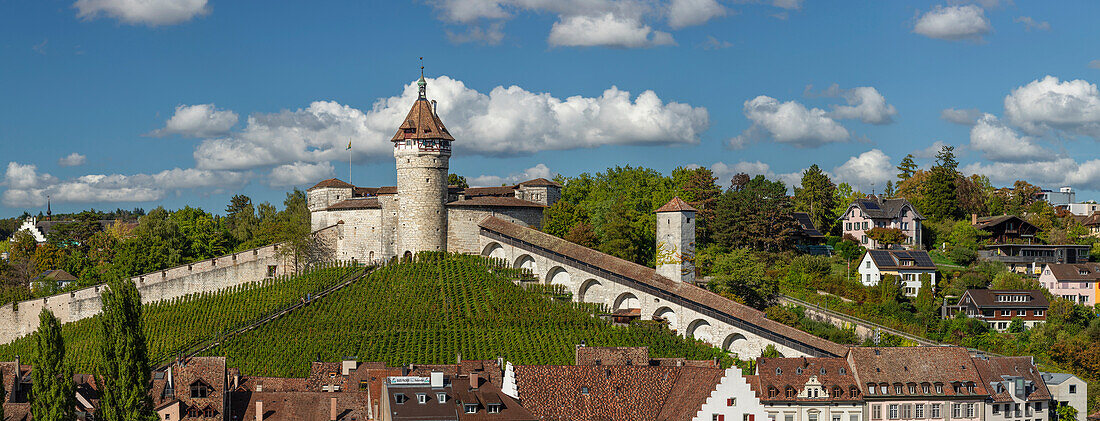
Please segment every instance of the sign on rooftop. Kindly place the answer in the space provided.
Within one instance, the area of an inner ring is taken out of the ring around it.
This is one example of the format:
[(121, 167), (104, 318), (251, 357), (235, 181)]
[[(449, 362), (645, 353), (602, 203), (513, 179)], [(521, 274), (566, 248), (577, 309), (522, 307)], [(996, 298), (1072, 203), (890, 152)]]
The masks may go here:
[(410, 376), (393, 376), (388, 378), (389, 384), (394, 385), (429, 385), (431, 381), (430, 377)]

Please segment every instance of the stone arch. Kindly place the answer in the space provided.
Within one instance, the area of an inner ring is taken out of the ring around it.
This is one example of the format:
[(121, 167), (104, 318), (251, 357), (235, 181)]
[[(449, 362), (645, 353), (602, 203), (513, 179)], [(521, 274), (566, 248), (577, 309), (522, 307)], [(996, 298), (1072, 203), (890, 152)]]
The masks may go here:
[(488, 257), (496, 259), (505, 259), (506, 252), (502, 246), (498, 243), (494, 242), (489, 242), (482, 251), (482, 256)]
[(614, 303), (613, 310), (616, 311), (624, 309), (632, 309), (636, 308), (640, 309), (640, 305), (641, 303), (637, 296), (630, 292), (623, 292), (615, 299)]
[(571, 290), (572, 289), (571, 276), (562, 266), (553, 266), (547, 273), (544, 279), (547, 284), (552, 285), (562, 285)]
[(732, 333), (726, 337), (722, 344), (722, 349), (726, 351), (733, 352), (738, 352), (739, 347), (740, 347), (747, 343), (747, 338), (743, 334), (739, 333)]
[(604, 285), (598, 280), (590, 278), (584, 281), (578, 290), (578, 301), (588, 303), (607, 304), (603, 302), (603, 293), (605, 289)]
[(368, 256), (368, 260), (371, 262), (375, 261), (374, 260), (374, 251), (370, 251)]
[(700, 340), (709, 343), (713, 343), (712, 326), (709, 322), (703, 319), (696, 319), (689, 324), (686, 331), (686, 336)]
[(653, 320), (663, 319), (667, 321), (669, 329), (675, 330), (679, 327), (678, 320), (678, 316), (675, 311), (671, 308), (667, 306), (662, 306), (655, 311), (653, 315)]
[(528, 254), (523, 254), (516, 259), (513, 265), (514, 268), (525, 269), (529, 270), (533, 274), (538, 274), (537, 265), (534, 258)]
[(403, 259), (408, 260), (410, 260), (413, 256), (412, 252), (408, 250), (406, 250), (403, 254)]

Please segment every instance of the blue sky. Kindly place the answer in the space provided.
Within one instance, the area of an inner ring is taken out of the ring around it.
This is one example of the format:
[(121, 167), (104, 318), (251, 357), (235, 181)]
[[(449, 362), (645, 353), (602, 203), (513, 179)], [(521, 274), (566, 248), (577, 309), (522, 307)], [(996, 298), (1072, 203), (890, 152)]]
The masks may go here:
[(285, 192), (333, 176), (348, 179), (347, 141), (352, 141), (352, 182), (365, 187), (396, 184), (388, 141), (413, 99), (421, 55), (441, 116), (457, 139), (450, 169), (481, 185), (508, 183), (532, 177), (600, 171), (614, 165), (642, 165), (666, 172), (682, 164), (714, 168), (724, 186), (734, 172), (760, 173), (788, 181), (813, 163), (866, 191), (894, 176), (894, 166), (909, 152), (924, 166), (938, 143), (956, 145), (964, 171), (987, 174), (999, 186), (1021, 178), (1049, 189), (1072, 184), (1082, 199), (1095, 199), (1100, 187), (1100, 29), (1090, 21), (1100, 13), (1097, 2), (976, 2), (639, 0), (477, 0), (330, 2), (156, 0), (0, 1), (0, 216), (40, 211), (48, 194), (55, 210), (199, 206), (220, 213), (231, 195), (244, 192), (256, 201), (281, 202)]

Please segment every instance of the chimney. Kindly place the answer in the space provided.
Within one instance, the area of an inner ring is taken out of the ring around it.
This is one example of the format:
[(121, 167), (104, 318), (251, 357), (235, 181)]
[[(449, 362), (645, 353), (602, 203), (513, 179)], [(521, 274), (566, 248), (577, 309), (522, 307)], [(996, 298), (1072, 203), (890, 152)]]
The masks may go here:
[(233, 377), (233, 388), (236, 389), (239, 387), (239, 377), (241, 377), (237, 374), (236, 373)]
[(972, 225), (976, 225), (978, 221), (978, 216), (976, 213), (972, 213), (971, 216), (971, 223)]
[(479, 383), (479, 377), (478, 373), (474, 372), (476, 373), (472, 373), (469, 375), (470, 383), (470, 388), (473, 389), (478, 389)]
[(442, 372), (434, 371), (430, 373), (431, 385), (433, 389), (443, 388), (444, 384), (444, 378)]
[(460, 352), (456, 354), (456, 363), (457, 365), (461, 365), (462, 361), (462, 356)]
[(256, 404), (256, 410), (255, 415), (256, 421), (263, 421), (264, 416), (263, 403), (262, 401), (257, 401)]
[(357, 360), (343, 360), (342, 363), (342, 376), (348, 376), (351, 372), (357, 368)]
[(337, 411), (337, 398), (335, 397), (331, 397), (330, 400), (330, 421), (336, 421), (337, 419), (338, 412)]
[[(15, 361), (14, 376), (13, 387), (11, 393), (14, 398), (14, 393), (19, 391), (20, 379), (22, 376), (20, 372), (21, 368), (19, 356), (15, 356)], [(1, 377), (0, 381), (2, 381)]]

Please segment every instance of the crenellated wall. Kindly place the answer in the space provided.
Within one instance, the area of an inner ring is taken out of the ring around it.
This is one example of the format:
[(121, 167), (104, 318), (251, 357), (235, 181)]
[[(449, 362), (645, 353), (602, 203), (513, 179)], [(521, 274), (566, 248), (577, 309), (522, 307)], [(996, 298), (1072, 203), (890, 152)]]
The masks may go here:
[[(143, 304), (185, 296), (189, 294), (219, 290), (249, 282), (290, 273), (294, 269), (279, 254), (280, 245), (270, 245), (137, 276), (131, 278), (141, 294)], [(70, 291), (47, 297), (6, 304), (0, 308), (0, 343), (7, 343), (35, 331), (39, 324), (39, 314), (43, 308), (50, 309), (64, 324), (94, 316), (101, 311), (101, 295), (106, 286), (101, 285)]]

